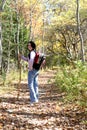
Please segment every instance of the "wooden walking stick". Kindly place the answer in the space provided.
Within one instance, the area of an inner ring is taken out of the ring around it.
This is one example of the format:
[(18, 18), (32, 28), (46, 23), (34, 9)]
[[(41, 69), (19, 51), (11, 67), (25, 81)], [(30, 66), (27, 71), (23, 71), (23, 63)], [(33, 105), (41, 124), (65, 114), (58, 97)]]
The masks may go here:
[(18, 56), (18, 64), (19, 76), (18, 88), (17, 99), (19, 99), (20, 93), (21, 81), (21, 65), (20, 60), (21, 62), (21, 57), (19, 53)]

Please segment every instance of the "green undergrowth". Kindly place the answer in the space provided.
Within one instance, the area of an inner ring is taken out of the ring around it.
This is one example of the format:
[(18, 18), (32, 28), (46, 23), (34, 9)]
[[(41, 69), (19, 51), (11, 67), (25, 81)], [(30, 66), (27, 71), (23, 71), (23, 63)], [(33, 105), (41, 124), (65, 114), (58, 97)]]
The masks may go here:
[(0, 95), (12, 92), (16, 89), (12, 86), (3, 86), (5, 87), (1, 86), (0, 87)]
[(87, 106), (87, 65), (83, 65), (81, 62), (77, 62), (77, 64), (76, 62), (74, 68), (71, 66), (64, 66), (59, 68), (57, 74), (55, 78), (55, 82), (56, 84), (59, 88), (61, 92), (65, 92), (66, 94), (66, 98), (65, 96), (64, 101), (73, 101), (77, 102), (81, 105), (83, 106)]
[(0, 94), (7, 93), (13, 91), (14, 91), (15, 87), (14, 88), (14, 84), (18, 84), (20, 81), (20, 75), (21, 77), (21, 81), (24, 80), (22, 81), (26, 80), (27, 76), (27, 72), (21, 71), (21, 76), (19, 70), (13, 70), (9, 72), (4, 74), (4, 72), (0, 77)]
[[(28, 73), (27, 70), (23, 70), (22, 68), (21, 72), (20, 74), (20, 70), (11, 70), (10, 72), (6, 73), (3, 72), (1, 76), (0, 74), (0, 94), (7, 93), (15, 90), (15, 87), (14, 87), (16, 83), (16, 87), (18, 85), (20, 81), (23, 82), (21, 81), (26, 82), (27, 81), (27, 77)], [(41, 74), (44, 73), (44, 69), (43, 68), (40, 72)]]

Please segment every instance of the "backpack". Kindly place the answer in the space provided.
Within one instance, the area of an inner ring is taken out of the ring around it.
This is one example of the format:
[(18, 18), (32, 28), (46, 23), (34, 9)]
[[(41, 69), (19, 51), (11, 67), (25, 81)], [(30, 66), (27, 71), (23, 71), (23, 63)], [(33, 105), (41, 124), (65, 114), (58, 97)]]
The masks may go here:
[(44, 55), (41, 53), (35, 52), (36, 54), (34, 59), (33, 68), (37, 70), (39, 70), (44, 64), (45, 66), (45, 59), (46, 59)]

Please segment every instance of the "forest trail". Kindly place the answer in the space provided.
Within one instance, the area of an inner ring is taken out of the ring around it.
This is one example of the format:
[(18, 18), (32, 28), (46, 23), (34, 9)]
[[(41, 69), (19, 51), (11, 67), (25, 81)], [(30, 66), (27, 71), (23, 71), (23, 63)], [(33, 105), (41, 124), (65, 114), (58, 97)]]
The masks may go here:
[[(47, 71), (39, 74), (39, 94), (40, 92), (39, 99), (39, 103), (35, 104), (32, 106), (30, 105), (29, 100), (29, 92), (27, 84), (27, 81), (22, 81), (21, 84), (19, 100), (17, 100), (17, 89), (15, 91), (7, 93), (3, 95), (0, 95), (1, 102), (0, 103), (0, 130), (86, 130), (87, 128), (86, 123), (87, 116), (83, 109), (80, 108), (73, 103), (66, 104), (65, 105), (63, 101), (64, 93), (60, 93), (58, 87), (55, 86), (53, 82), (54, 81), (55, 71), (53, 70), (49, 70)], [(16, 83), (15, 88), (17, 88), (17, 85)]]

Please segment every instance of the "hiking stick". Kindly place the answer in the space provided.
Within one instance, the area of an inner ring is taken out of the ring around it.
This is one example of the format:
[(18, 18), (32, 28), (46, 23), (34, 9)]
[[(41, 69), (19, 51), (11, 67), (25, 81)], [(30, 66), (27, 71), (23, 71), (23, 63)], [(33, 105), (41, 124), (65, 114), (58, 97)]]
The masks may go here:
[(21, 81), (21, 65), (20, 60), (21, 62), (21, 58), (18, 53), (18, 64), (19, 76), (18, 88), (17, 99), (19, 99), (20, 93)]

